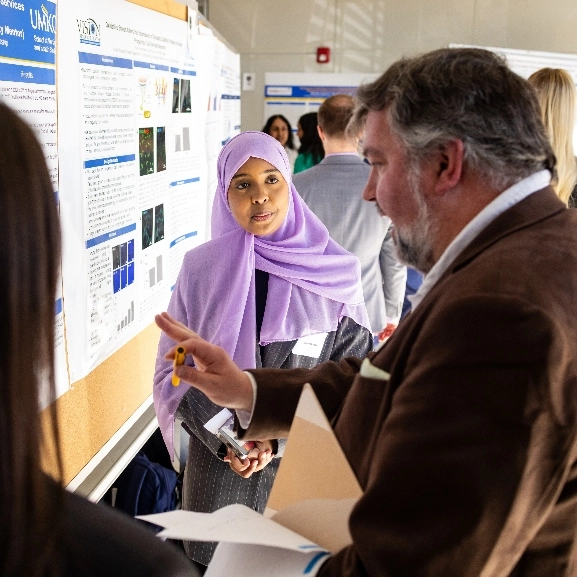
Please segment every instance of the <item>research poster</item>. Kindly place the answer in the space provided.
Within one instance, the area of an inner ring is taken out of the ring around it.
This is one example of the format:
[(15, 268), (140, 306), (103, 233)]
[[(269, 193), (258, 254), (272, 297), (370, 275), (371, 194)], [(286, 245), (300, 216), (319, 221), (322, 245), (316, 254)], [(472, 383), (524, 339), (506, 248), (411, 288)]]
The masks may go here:
[[(23, 119), (30, 124), (36, 134), (44, 153), (55, 195), (55, 202), (58, 202), (58, 164), (57, 141), (56, 79), (56, 2), (52, 0), (22, 0), (0, 2), (0, 97), (3, 102), (18, 112)], [(69, 388), (69, 381), (67, 372), (61, 283), (59, 282), (55, 304), (56, 333), (55, 337), (56, 381), (56, 392), (58, 397)]]
[(189, 52), (186, 23), (129, 3), (110, 0), (60, 0), (58, 70), (66, 71), (58, 78), (59, 140), (61, 175), (61, 212), (66, 234), (63, 267), (65, 313), (71, 383), (87, 375), (90, 371), (149, 324), (157, 313), (166, 308), (186, 251), (206, 240), (207, 195), (206, 190), (207, 170), (205, 141), (208, 89), (197, 64), (197, 55)]
[(270, 116), (278, 114), (285, 116), (291, 124), (294, 133), (296, 133), (298, 120), (303, 115), (310, 112), (316, 112), (323, 100), (336, 94), (347, 94), (354, 95), (358, 86), (362, 83), (373, 80), (377, 75), (374, 74), (336, 73), (265, 73), (265, 99), (263, 125)]
[(219, 94), (222, 120), (221, 129), (221, 145), (223, 145), (232, 137), (240, 133), (240, 59), (239, 55), (232, 53), (222, 42), (218, 42), (218, 48), (222, 54), (220, 92)]
[(199, 55), (199, 66), (203, 66), (203, 76), (206, 80), (207, 97), (206, 102), (207, 112), (205, 130), (205, 137), (207, 172), (207, 200), (208, 206), (206, 227), (207, 233), (207, 238), (210, 238), (210, 229), (211, 209), (217, 184), (217, 166), (218, 156), (223, 146), (234, 136), (240, 132), (241, 115), (240, 110), (240, 56), (232, 51), (221, 41), (213, 36), (211, 31), (201, 26), (201, 34), (198, 39)]

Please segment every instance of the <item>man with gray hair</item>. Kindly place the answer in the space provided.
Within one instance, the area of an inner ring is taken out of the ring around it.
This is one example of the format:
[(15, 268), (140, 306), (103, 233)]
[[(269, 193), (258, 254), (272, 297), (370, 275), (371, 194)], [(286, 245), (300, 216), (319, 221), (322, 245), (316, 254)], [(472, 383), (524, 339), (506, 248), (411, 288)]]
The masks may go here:
[(406, 280), (406, 267), (397, 260), (394, 253), (394, 244), (390, 231), (391, 219), (377, 214), (373, 205), (362, 198), (362, 192), (369, 178), (370, 168), (357, 154), (359, 134), (347, 134), (347, 126), (354, 112), (354, 98), (345, 94), (338, 94), (325, 99), (318, 110), (318, 130), (325, 152), (325, 157), (319, 164), (294, 176), (293, 183), (308, 206), (326, 226), (332, 239), (359, 258), (361, 265), (361, 278), (365, 302), (373, 333), (380, 333), (387, 325), (396, 327), (401, 316)]
[(157, 324), (191, 353), (202, 370), (180, 367), (176, 374), (207, 394), (214, 402), (237, 410), (241, 437), (258, 439), (282, 436), (288, 429), (303, 384), (310, 381), (364, 490), (348, 521), (353, 542), (322, 564), (319, 576), (566, 577), (577, 575), (577, 211), (566, 209), (548, 184), (555, 175), (555, 159), (540, 120), (537, 102), (530, 86), (492, 52), (476, 49), (444, 49), (393, 64), (378, 80), (360, 90), (356, 126), (365, 125), (364, 148), (373, 170), (363, 196), (392, 218), (399, 255), (409, 264), (427, 274), (409, 314), (383, 348), (361, 360), (326, 363), (310, 371), (254, 370), (244, 374), (215, 346), (205, 342), (162, 315)]

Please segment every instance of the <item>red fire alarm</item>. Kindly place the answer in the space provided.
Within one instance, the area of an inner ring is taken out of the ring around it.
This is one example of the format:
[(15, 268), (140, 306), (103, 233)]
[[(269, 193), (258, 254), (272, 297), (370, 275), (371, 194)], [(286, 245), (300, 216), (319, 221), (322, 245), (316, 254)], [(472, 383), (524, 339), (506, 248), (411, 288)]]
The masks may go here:
[(330, 48), (328, 47), (318, 47), (317, 50), (317, 54), (316, 59), (317, 63), (329, 63), (330, 59)]

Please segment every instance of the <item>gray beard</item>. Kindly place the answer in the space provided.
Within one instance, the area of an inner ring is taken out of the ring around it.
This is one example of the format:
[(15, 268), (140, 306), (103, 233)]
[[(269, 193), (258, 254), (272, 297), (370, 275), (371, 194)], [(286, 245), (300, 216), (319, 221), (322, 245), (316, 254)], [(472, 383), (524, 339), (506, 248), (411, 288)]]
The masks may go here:
[(398, 258), (403, 263), (425, 274), (429, 272), (435, 263), (433, 255), (432, 241), (438, 230), (437, 224), (433, 219), (426, 203), (418, 188), (418, 171), (410, 177), (411, 192), (418, 205), (418, 211), (416, 220), (411, 226), (395, 227), (395, 245)]

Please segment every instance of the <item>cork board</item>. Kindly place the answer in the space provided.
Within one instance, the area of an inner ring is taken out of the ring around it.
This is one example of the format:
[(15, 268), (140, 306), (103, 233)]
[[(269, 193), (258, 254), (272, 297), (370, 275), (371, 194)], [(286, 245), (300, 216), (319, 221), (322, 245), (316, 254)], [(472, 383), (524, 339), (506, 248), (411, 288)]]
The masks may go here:
[[(151, 394), (157, 348), (160, 332), (156, 325), (152, 324), (136, 336), (84, 378), (73, 384), (70, 390), (57, 399), (56, 403), (61, 439), (61, 451), (64, 469), (64, 483), (68, 484)], [(50, 470), (51, 464), (47, 462), (46, 466)]]
[(187, 21), (187, 6), (176, 2), (172, 0), (127, 0), (127, 1), (174, 17), (183, 20)]

